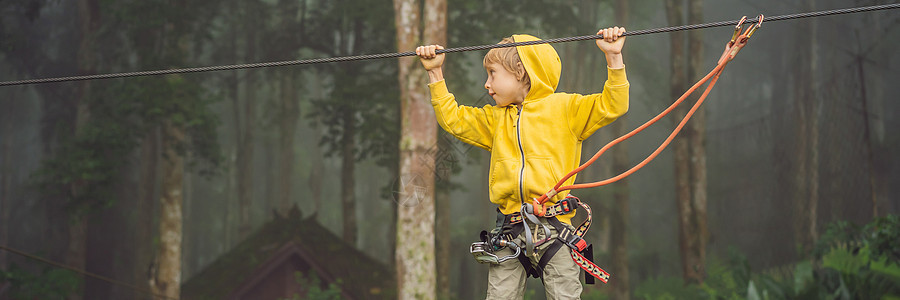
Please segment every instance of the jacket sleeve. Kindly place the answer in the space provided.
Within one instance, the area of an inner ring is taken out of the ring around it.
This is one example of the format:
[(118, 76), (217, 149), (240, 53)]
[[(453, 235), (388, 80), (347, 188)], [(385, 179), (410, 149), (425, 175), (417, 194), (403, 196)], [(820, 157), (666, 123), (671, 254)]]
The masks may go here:
[(568, 124), (573, 133), (579, 140), (583, 140), (589, 137), (599, 128), (612, 122), (627, 112), (629, 104), (629, 85), (624, 68), (619, 69), (608, 69), (608, 78), (601, 93), (582, 96), (583, 95), (574, 95), (568, 103), (567, 113), (568, 117)]
[(437, 121), (442, 128), (462, 141), (490, 151), (492, 146), (494, 130), (494, 117), (497, 112), (496, 108), (490, 105), (486, 105), (482, 108), (459, 105), (455, 99), (455, 96), (448, 91), (444, 80), (430, 84), (429, 85), (432, 97), (432, 103)]

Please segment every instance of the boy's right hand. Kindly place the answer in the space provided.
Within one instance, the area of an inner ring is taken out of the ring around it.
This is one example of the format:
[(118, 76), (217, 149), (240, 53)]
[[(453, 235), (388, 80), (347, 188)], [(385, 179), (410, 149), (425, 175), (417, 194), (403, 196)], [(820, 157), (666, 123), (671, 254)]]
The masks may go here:
[(428, 46), (420, 46), (416, 48), (416, 53), (420, 58), (420, 60), (424, 68), (428, 71), (442, 67), (443, 62), (445, 54), (437, 54), (436, 50), (440, 49), (444, 49), (444, 47), (437, 45), (430, 45)]

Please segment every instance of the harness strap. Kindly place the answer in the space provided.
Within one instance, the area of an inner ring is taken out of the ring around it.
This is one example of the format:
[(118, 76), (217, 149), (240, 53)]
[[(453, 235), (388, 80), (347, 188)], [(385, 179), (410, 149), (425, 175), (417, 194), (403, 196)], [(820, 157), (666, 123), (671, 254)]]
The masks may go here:
[[(535, 278), (539, 278), (542, 274), (542, 270), (543, 269), (539, 270), (532, 265), (526, 255), (520, 254), (517, 258), (520, 263), (525, 269), (527, 275)], [(525, 230), (525, 226), (512, 226), (508, 223), (503, 226), (510, 226), (508, 235), (511, 241)]]
[(560, 249), (563, 244), (558, 241), (554, 241), (546, 251), (539, 261), (538, 264), (538, 268), (541, 272), (541, 279), (542, 277), (544, 268), (546, 267), (550, 260)]
[[(569, 195), (569, 196), (560, 201), (553, 205), (547, 207), (544, 217), (548, 217), (547, 218), (570, 213), (576, 209), (580, 203), (577, 197)], [(516, 224), (521, 223), (524, 219), (523, 215), (519, 212), (515, 212), (509, 215), (506, 215), (507, 222), (510, 224)]]
[[(585, 273), (585, 283), (593, 285), (595, 277), (606, 284), (610, 275), (591, 261), (593, 257), (593, 248), (583, 238), (592, 223), (592, 212), (590, 206), (574, 196), (570, 195), (548, 208), (544, 216), (549, 224), (556, 229), (557, 233), (555, 237), (551, 239), (551, 233), (546, 225), (542, 224), (536, 215), (525, 209), (519, 212), (508, 215), (498, 214), (498, 227), (504, 228), (503, 232), (508, 236), (510, 240), (524, 233), (526, 242), (527, 251), (517, 258), (524, 268), (527, 275), (536, 278), (542, 278), (544, 270), (551, 259), (565, 245), (568, 249), (573, 260)], [(564, 225), (556, 216), (574, 211), (580, 205), (587, 213), (587, 219), (574, 230)], [(549, 241), (551, 243), (536, 264), (532, 264), (530, 258), (523, 254), (535, 255), (535, 247)], [(535, 223), (535, 230), (540, 230), (538, 226), (542, 226), (546, 234), (545, 238), (536, 242), (529, 223)], [(530, 222), (523, 222), (527, 218)]]
[(549, 228), (545, 225), (530, 211), (526, 210), (526, 206), (522, 206), (521, 215), (524, 215), (531, 223), (535, 224), (535, 231), (537, 231), (540, 225), (543, 229), (545, 234), (543, 239), (537, 241), (536, 232), (533, 236), (527, 223), (522, 223), (525, 231), (526, 248), (527, 250), (526, 254), (530, 255), (534, 255), (538, 254), (534, 251), (534, 247), (543, 244), (551, 239), (551, 232)]
[(592, 223), (592, 211), (589, 205), (581, 201), (576, 196), (571, 196), (571, 198), (574, 198), (577, 204), (583, 208), (587, 214), (586, 220), (576, 229), (575, 234), (578, 236), (583, 238), (587, 231), (590, 227)]
[(607, 283), (610, 276), (610, 274), (605, 271), (592, 262), (581, 254), (573, 249), (572, 248), (570, 252), (572, 258), (585, 272), (605, 283)]
[[(582, 253), (587, 260), (589, 261), (593, 261), (593, 244), (589, 245), (588, 246)], [(597, 277), (591, 276), (587, 276), (587, 271), (585, 274), (585, 283), (588, 284), (595, 284), (595, 278)]]
[[(577, 230), (574, 232), (562, 224), (556, 217), (548, 219), (549, 223), (557, 228), (558, 236), (553, 245), (561, 245), (565, 244), (569, 249), (570, 255), (576, 264), (585, 271), (585, 284), (594, 284), (594, 277), (607, 284), (610, 275), (605, 271), (592, 262), (593, 256), (593, 249), (582, 237), (588, 226), (579, 226), (579, 229), (584, 229), (583, 231)], [(590, 214), (585, 223), (590, 223)], [(542, 260), (547, 257), (546, 253)], [(587, 206), (589, 212), (589, 207), (585, 204), (582, 206)]]

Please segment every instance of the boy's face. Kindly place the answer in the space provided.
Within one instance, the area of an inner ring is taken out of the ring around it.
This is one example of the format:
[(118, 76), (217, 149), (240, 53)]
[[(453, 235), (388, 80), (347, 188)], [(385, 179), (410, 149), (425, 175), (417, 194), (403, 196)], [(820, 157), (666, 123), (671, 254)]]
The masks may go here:
[(496, 102), (497, 106), (504, 107), (511, 104), (521, 104), (528, 92), (529, 87), (522, 81), (518, 80), (516, 74), (508, 71), (500, 63), (492, 63), (485, 66), (488, 76), (484, 86), (492, 97)]

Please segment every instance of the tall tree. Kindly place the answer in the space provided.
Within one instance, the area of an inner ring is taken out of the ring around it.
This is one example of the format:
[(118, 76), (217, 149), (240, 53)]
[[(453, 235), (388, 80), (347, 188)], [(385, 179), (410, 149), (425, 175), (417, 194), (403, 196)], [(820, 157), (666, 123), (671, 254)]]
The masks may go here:
[[(0, 143), (0, 245), (9, 246), (9, 227), (10, 209), (11, 194), (10, 190), (11, 186), (12, 164), (10, 161), (11, 145), (12, 143), (10, 138), (4, 138)], [(0, 251), (0, 272), (8, 271), (8, 257), (6, 251)], [(11, 132), (12, 122), (7, 118), (3, 118), (0, 122), (0, 129), (3, 132)], [(0, 285), (0, 290), (4, 289), (5, 285)]]
[[(158, 245), (149, 268), (148, 284), (155, 293), (178, 298), (182, 273), (184, 172), (191, 166), (197, 167), (199, 162), (208, 163), (208, 168), (190, 168), (204, 175), (214, 174), (222, 160), (216, 133), (218, 119), (208, 108), (216, 99), (208, 96), (199, 84), (179, 75), (136, 78), (115, 82), (98, 96), (97, 106), (92, 107), (92, 114), (104, 113), (98, 119), (116, 124), (109, 129), (123, 128), (122, 137), (113, 136), (110, 140), (125, 140), (131, 143), (120, 147), (130, 151), (142, 144), (141, 155), (150, 162), (157, 161), (159, 165), (142, 165), (142, 199), (153, 197), (159, 189)], [(118, 61), (128, 64), (137, 64), (136, 68), (147, 69), (163, 66), (182, 66), (191, 58), (189, 48), (208, 26), (208, 17), (195, 13), (211, 11), (208, 3), (194, 3), (184, 6), (176, 6), (169, 0), (102, 2), (104, 6), (111, 11), (120, 32), (108, 35), (110, 41), (120, 42), (125, 37), (124, 44), (134, 51), (125, 58), (117, 57)], [(146, 22), (132, 22), (135, 15), (144, 18)], [(157, 169), (161, 178), (156, 182)], [(141, 203), (144, 208), (153, 204)], [(138, 229), (145, 234), (149, 229)], [(121, 31), (129, 33), (122, 36)]]
[[(705, 116), (702, 108), (697, 111), (689, 124), (673, 142), (676, 185), (676, 199), (679, 216), (679, 240), (683, 277), (687, 283), (702, 283), (705, 275), (705, 251), (708, 238), (706, 215), (707, 200), (706, 195), (706, 158), (704, 141), (705, 131)], [(687, 34), (677, 32), (670, 35), (671, 56), (670, 95), (676, 99), (688, 88), (688, 79), (696, 81), (702, 73), (702, 32), (694, 31)], [(688, 6), (687, 17), (688, 23), (702, 23), (702, 0), (666, 0), (667, 18), (670, 25), (682, 25), (684, 18), (684, 6)], [(677, 123), (686, 115), (688, 108), (680, 105), (675, 111), (676, 116), (673, 120)], [(685, 52), (685, 41), (687, 41), (687, 52)], [(686, 67), (684, 63), (686, 59), (689, 63)]]
[[(399, 58), (398, 82), (400, 87), (401, 112), (400, 167), (400, 192), (397, 216), (397, 239), (395, 255), (399, 299), (435, 299), (436, 285), (434, 253), (434, 158), (428, 150), (436, 144), (436, 125), (427, 90), (424, 70), (418, 64), (414, 57)], [(414, 0), (394, 0), (395, 23), (397, 30), (397, 48), (401, 50), (412, 49), (423, 43), (435, 43), (438, 36), (432, 36), (445, 30), (438, 22), (446, 22), (446, 5), (443, 0), (425, 1), (426, 27), (424, 39), (420, 37), (422, 22), (420, 1)]]
[(135, 223), (134, 233), (133, 276), (135, 284), (148, 290), (150, 289), (149, 283), (150, 279), (147, 271), (151, 266), (154, 254), (153, 245), (154, 209), (158, 194), (159, 184), (159, 178), (160, 142), (158, 130), (152, 130), (142, 139), (139, 151), (139, 179), (137, 195), (136, 213), (137, 219)]
[[(862, 114), (864, 126), (863, 139), (866, 144), (866, 160), (869, 171), (868, 178), (871, 196), (872, 210), (872, 218), (877, 218), (879, 215), (879, 204), (878, 197), (880, 193), (879, 174), (879, 169), (875, 163), (875, 149), (877, 145), (875, 140), (872, 136), (872, 123), (878, 122), (880, 118), (874, 118), (870, 115), (869, 110), (870, 101), (867, 90), (865, 66), (867, 62), (866, 53), (862, 50), (863, 45), (859, 39), (859, 30), (856, 31), (858, 53), (854, 54), (860, 93)], [(880, 85), (875, 84), (876, 88)]]
[[(613, 191), (613, 207), (610, 217), (610, 240), (612, 268), (617, 278), (612, 284), (612, 299), (623, 300), (630, 299), (630, 280), (627, 239), (629, 214), (629, 188), (628, 179), (626, 178), (617, 182)], [(619, 174), (628, 170), (630, 166), (627, 151), (626, 145), (619, 145), (612, 149), (614, 174)], [(615, 6), (615, 13), (617, 26), (628, 26), (628, 0), (617, 0)], [(610, 124), (616, 135), (621, 136), (627, 133), (626, 123), (622, 120)]]
[[(692, 210), (693, 249), (690, 249), (700, 266), (695, 268), (699, 274), (701, 283), (705, 275), (706, 250), (709, 237), (707, 225), (707, 206), (708, 201), (707, 192), (708, 181), (707, 177), (706, 132), (706, 109), (700, 108), (695, 114), (686, 137), (689, 141), (689, 165), (691, 185), (691, 196), (689, 200)], [(705, 57), (703, 49), (703, 31), (695, 30), (688, 32), (688, 42), (689, 64), (688, 75), (691, 82), (699, 81), (705, 74), (703, 63)], [(703, 22), (703, 0), (689, 0), (688, 24), (699, 24)]]
[[(235, 98), (233, 107), (236, 119), (239, 125), (236, 134), (238, 134), (237, 154), (236, 158), (238, 209), (239, 218), (238, 231), (239, 241), (245, 238), (251, 233), (251, 205), (254, 194), (254, 167), (253, 163), (256, 120), (255, 110), (257, 89), (255, 71), (244, 71), (242, 80), (238, 84), (242, 89), (239, 98)], [(256, 1), (240, 1), (241, 23), (243, 32), (244, 50), (244, 61), (256, 61), (258, 44), (255, 30), (260, 27), (258, 12), (260, 4)]]
[(341, 200), (343, 216), (343, 232), (342, 236), (350, 245), (355, 245), (357, 241), (358, 230), (357, 223), (356, 200), (355, 194), (356, 180), (355, 172), (356, 160), (355, 154), (357, 146), (356, 140), (357, 122), (357, 109), (352, 106), (345, 106), (341, 115), (341, 122), (343, 126), (341, 139), (342, 143), (341, 154), (341, 182), (343, 186), (341, 190)]
[[(98, 0), (79, 0), (77, 4), (78, 8), (80, 36), (81, 35), (78, 52), (78, 64), (79, 73), (84, 74), (94, 73), (95, 67), (95, 56), (95, 35), (100, 23), (100, 9)], [(69, 235), (69, 242), (66, 257), (66, 263), (70, 266), (80, 269), (86, 269), (87, 241), (87, 217), (81, 212), (76, 210), (70, 214)], [(89, 100), (91, 81), (84, 81), (79, 83), (75, 100), (76, 106), (75, 135), (83, 134), (90, 115), (88, 101)], [(81, 194), (82, 184), (76, 181), (70, 184), (71, 194), (76, 195)], [(78, 300), (83, 298), (83, 288), (74, 294), (70, 295), (68, 299)]]
[[(433, 171), (439, 172), (444, 176), (441, 180), (444, 188), (435, 188), (436, 193), (435, 198), (436, 209), (435, 214), (435, 228), (433, 236), (435, 240), (436, 252), (435, 250), (436, 260), (435, 265), (437, 278), (436, 279), (437, 292), (439, 297), (450, 298), (450, 250), (451, 245), (450, 230), (450, 202), (449, 192), (451, 185), (448, 171), (437, 167)], [(446, 0), (425, 0), (425, 11), (424, 44), (430, 44), (447, 45), (447, 5)], [(443, 146), (436, 141), (433, 147), (439, 149)], [(433, 159), (447, 159), (449, 158), (435, 155)], [(453, 165), (444, 165), (444, 169)]]
[[(394, 86), (388, 76), (394, 65), (379, 61), (371, 61), (366, 63), (345, 63), (319, 66), (319, 73), (328, 76), (333, 85), (321, 99), (313, 99), (310, 114), (316, 125), (325, 127), (327, 134), (321, 136), (320, 144), (327, 147), (326, 155), (340, 156), (341, 164), (340, 175), (343, 239), (354, 245), (358, 242), (358, 216), (356, 193), (356, 162), (373, 156), (379, 165), (385, 166), (385, 159), (396, 152), (392, 127), (395, 123), (392, 119), (396, 89), (385, 87)], [(391, 34), (377, 28), (388, 21), (390, 8), (387, 4), (365, 6), (349, 5), (347, 0), (318, 3), (307, 8), (316, 18), (308, 20), (309, 26), (302, 26), (302, 32), (304, 50), (311, 50), (326, 56), (345, 56), (380, 51), (390, 46)]]
[[(815, 83), (816, 79), (815, 24), (812, 19), (804, 22), (797, 24), (794, 41), (795, 45), (793, 53), (797, 56), (792, 60), (796, 67), (792, 73), (793, 93), (796, 104), (794, 122), (796, 133), (796, 146), (794, 154), (795, 168), (793, 175), (793, 190), (791, 194), (795, 209), (794, 228), (795, 238), (802, 254), (807, 256), (811, 251), (817, 239), (817, 231), (816, 224), (818, 220), (817, 214), (819, 201), (818, 190), (819, 165), (818, 152), (819, 130), (819, 108)], [(807, 0), (802, 2), (804, 10), (811, 11), (815, 9), (813, 0)]]
[[(287, 216), (292, 198), (293, 173), (296, 156), (294, 150), (294, 138), (300, 113), (298, 94), (297, 71), (292, 68), (286, 68), (279, 73), (280, 77), (279, 112), (277, 118), (279, 125), (279, 136), (278, 157), (279, 157), (277, 206), (279, 213), (283, 216)], [(297, 45), (297, 40), (291, 32), (303, 31), (297, 26), (303, 26), (295, 20), (299, 9), (299, 15), (303, 16), (306, 1), (302, 1), (304, 5), (299, 6), (297, 1), (282, 0), (278, 1), (280, 12), (280, 33), (279, 53), (293, 53)]]
[(175, 298), (180, 297), (182, 247), (183, 225), (182, 205), (183, 201), (183, 192), (184, 160), (177, 148), (185, 139), (184, 129), (170, 122), (165, 122), (163, 126), (164, 136), (162, 146), (164, 157), (162, 164), (162, 188), (160, 200), (160, 207), (159, 232), (160, 236), (156, 272), (151, 280), (151, 287), (155, 293)]

